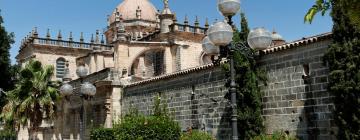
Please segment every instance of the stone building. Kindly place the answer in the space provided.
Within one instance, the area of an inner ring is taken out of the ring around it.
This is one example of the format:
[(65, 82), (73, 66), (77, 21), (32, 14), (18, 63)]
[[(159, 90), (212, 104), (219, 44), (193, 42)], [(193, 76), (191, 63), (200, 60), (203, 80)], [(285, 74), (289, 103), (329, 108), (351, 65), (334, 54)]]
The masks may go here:
[[(82, 34), (79, 41), (73, 40), (72, 34), (64, 40), (60, 31), (57, 37), (52, 39), (48, 30), (46, 37), (40, 37), (36, 28), (31, 33), (23, 42), (17, 58), (18, 62), (23, 65), (31, 59), (39, 60), (45, 65), (53, 65), (56, 69), (52, 80), (60, 80), (64, 77), (66, 68), (69, 69), (72, 85), (77, 89), (83, 81), (91, 82), (97, 87), (97, 94), (90, 100), (84, 100), (77, 96), (73, 96), (59, 102), (58, 118), (54, 121), (43, 123), (42, 130), (35, 134), (29, 134), (25, 126), (19, 132), (19, 139), (72, 139), (89, 138), (89, 129), (97, 126), (112, 127), (112, 122), (121, 118), (131, 106), (138, 108), (140, 112), (148, 116), (152, 111), (153, 98), (160, 93), (168, 102), (169, 109), (174, 111), (175, 119), (180, 123), (183, 130), (190, 128), (198, 129), (209, 132), (219, 139), (229, 139), (231, 135), (229, 104), (225, 97), (227, 90), (225, 83), (227, 79), (220, 68), (211, 64), (211, 57), (203, 52), (201, 42), (209, 25), (207, 20), (202, 28), (197, 17), (195, 23), (190, 25), (186, 16), (184, 23), (179, 23), (175, 14), (166, 3), (161, 11), (157, 10), (149, 0), (124, 0), (108, 18), (108, 28), (101, 34), (98, 30), (89, 43), (84, 41)], [(330, 33), (315, 36), (288, 43), (284, 41), (280, 35), (274, 32), (273, 37), (273, 46), (266, 50), (260, 51), (259, 66), (265, 69), (269, 78), (268, 86), (261, 86), (264, 93), (263, 104), (263, 112), (267, 133), (282, 130), (298, 136), (304, 139), (325, 139), (334, 138), (336, 128), (333, 123), (331, 111), (333, 109), (332, 98), (326, 91), (328, 68), (321, 64), (321, 57), (330, 42)], [(76, 71), (77, 66), (85, 66), (89, 71), (89, 75), (84, 78), (77, 78)]]

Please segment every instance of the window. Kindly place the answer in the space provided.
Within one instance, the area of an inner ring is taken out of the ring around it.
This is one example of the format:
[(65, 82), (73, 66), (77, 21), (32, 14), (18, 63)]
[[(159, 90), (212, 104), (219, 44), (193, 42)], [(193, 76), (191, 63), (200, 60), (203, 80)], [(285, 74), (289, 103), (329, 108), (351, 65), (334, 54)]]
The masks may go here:
[(56, 61), (56, 78), (63, 78), (65, 74), (66, 62), (64, 58), (58, 58)]
[(164, 73), (164, 51), (157, 51), (159, 52), (155, 52), (154, 56), (153, 54), (154, 71), (154, 75), (157, 76), (158, 76)]

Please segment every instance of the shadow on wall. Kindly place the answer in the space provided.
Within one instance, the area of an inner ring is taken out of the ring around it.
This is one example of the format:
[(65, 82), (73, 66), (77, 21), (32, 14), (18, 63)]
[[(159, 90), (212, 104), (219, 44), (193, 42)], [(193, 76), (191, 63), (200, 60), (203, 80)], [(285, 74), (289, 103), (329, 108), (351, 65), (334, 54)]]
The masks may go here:
[(304, 75), (302, 76), (303, 82), (305, 86), (305, 92), (302, 96), (304, 103), (304, 107), (300, 113), (299, 117), (299, 121), (297, 131), (298, 137), (302, 140), (335, 140), (335, 133), (333, 128), (335, 127), (333, 121), (333, 113), (332, 115), (333, 108), (332, 101), (332, 97), (327, 91), (327, 69), (322, 69), (325, 73), (320, 70), (316, 69), (310, 73), (310, 67), (307, 63), (303, 65), (304, 71)]
[(230, 101), (229, 97), (230, 98), (229, 92), (227, 92), (224, 97), (225, 101), (226, 102), (222, 102), (224, 107), (222, 111), (224, 111), (223, 112), (220, 117), (221, 117), (220, 120), (217, 132), (217, 139), (224, 140), (231, 139), (232, 134), (231, 123), (231, 118), (232, 110), (229, 101)]
[(309, 75), (309, 65), (305, 64), (303, 65), (304, 69), (304, 75), (302, 76), (305, 87), (305, 93), (301, 96), (305, 96), (302, 98), (305, 100), (304, 105), (304, 107), (299, 117), (299, 122), (297, 132), (297, 134), (303, 134), (297, 136), (301, 139), (316, 140), (319, 134), (319, 130), (316, 126), (315, 121), (317, 118), (317, 114), (315, 113), (315, 109), (314, 105), (315, 105), (317, 100), (313, 99), (313, 91), (311, 87), (313, 78)]

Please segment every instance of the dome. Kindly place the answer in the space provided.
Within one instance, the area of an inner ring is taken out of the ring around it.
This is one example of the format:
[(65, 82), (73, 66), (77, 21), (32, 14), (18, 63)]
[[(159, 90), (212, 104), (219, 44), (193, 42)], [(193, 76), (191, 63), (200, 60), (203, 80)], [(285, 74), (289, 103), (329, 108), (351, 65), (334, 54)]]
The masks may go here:
[(271, 36), (272, 38), (272, 40), (283, 40), (283, 37), (279, 34), (277, 32), (273, 32)]
[[(130, 20), (137, 19), (136, 12), (139, 7), (141, 11), (141, 19), (155, 22), (157, 18), (157, 10), (153, 4), (147, 0), (124, 0), (121, 4), (117, 6), (117, 10), (120, 14), (124, 20)], [(115, 14), (113, 14), (117, 11), (115, 9), (111, 16), (109, 20), (111, 20), (108, 22), (113, 23), (115, 20)]]

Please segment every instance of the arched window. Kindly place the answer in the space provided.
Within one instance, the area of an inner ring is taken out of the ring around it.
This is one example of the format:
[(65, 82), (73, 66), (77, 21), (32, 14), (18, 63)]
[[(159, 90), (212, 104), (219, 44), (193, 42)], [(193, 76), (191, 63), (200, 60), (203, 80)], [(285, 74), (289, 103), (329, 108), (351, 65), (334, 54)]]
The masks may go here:
[(58, 58), (56, 61), (56, 78), (63, 78), (65, 74), (66, 62), (67, 61), (63, 58)]

